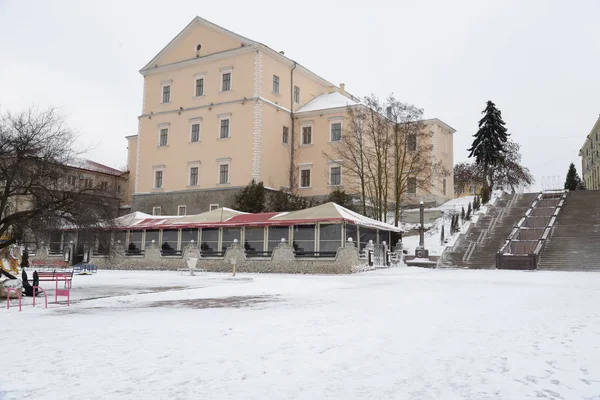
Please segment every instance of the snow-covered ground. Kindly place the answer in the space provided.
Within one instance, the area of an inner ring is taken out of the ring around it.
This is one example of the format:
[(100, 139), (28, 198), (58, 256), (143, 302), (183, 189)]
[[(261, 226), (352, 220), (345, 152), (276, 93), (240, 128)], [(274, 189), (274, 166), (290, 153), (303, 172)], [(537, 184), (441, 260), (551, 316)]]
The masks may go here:
[(225, 274), (189, 277), (167, 272), (136, 272), (102, 271), (96, 276), (75, 277), (74, 302), (71, 307), (51, 305), (51, 309), (31, 308), (29, 298), (23, 310), (0, 310), (0, 342), (3, 364), (0, 376), (0, 399), (456, 399), (600, 399), (600, 274), (584, 273), (445, 270), (395, 268), (346, 276), (240, 275), (233, 279)]

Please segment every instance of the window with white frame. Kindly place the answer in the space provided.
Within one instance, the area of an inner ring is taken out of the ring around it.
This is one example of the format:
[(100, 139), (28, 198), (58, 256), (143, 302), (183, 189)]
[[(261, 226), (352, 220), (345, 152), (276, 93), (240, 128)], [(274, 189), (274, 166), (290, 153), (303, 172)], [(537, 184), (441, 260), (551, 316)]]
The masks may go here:
[(179, 205), (178, 208), (178, 213), (177, 215), (181, 216), (185, 216), (186, 214), (186, 206), (184, 205)]
[(160, 206), (157, 206), (153, 207), (153, 214), (154, 216), (158, 216), (162, 215), (161, 207)]
[(416, 194), (417, 186), (417, 181), (415, 177), (409, 177), (407, 180), (407, 190), (406, 190), (408, 194)]
[(168, 134), (169, 128), (167, 127), (160, 127), (159, 132), (159, 146), (167, 146), (168, 144)]
[(302, 127), (302, 143), (303, 145), (307, 145), (312, 144), (312, 127), (311, 125), (307, 125)]
[(219, 208), (219, 204), (218, 203), (214, 203), (209, 205), (209, 211), (211, 211), (215, 210)]
[(330, 175), (329, 173), (330, 179), (330, 183), (329, 181), (330, 186), (337, 186), (341, 185), (342, 181), (341, 172), (341, 167), (338, 165), (331, 165), (329, 169)]
[(189, 186), (198, 186), (199, 176), (199, 166), (197, 165), (191, 165), (189, 168)]
[(221, 90), (222, 92), (231, 91), (232, 89), (232, 70), (231, 68), (221, 69), (221, 79), (222, 83)]
[(300, 187), (303, 188), (307, 188), (311, 187), (311, 169), (310, 167), (306, 167), (302, 168), (301, 166), (300, 171)]
[(230, 124), (231, 120), (230, 115), (225, 115), (223, 116), (219, 116), (219, 138), (222, 139), (229, 138), (230, 136)]
[(283, 127), (282, 137), (282, 141), (283, 143), (287, 144), (289, 140), (289, 128), (286, 126)]
[(342, 129), (342, 125), (341, 121), (335, 121), (330, 123), (330, 141), (333, 142), (341, 141)]
[(171, 81), (168, 81), (161, 83), (162, 88), (161, 95), (161, 103), (170, 103), (171, 95)]
[(200, 131), (201, 125), (200, 120), (191, 120), (190, 123), (190, 142), (199, 142), (200, 140)]
[(300, 103), (300, 88), (298, 86), (294, 86), (294, 102), (296, 103)]
[(218, 183), (221, 184), (226, 184), (230, 183), (230, 160), (220, 160), (222, 161), (218, 161)]
[(278, 94), (279, 94), (279, 78), (277, 75), (273, 75), (273, 93)]
[(163, 178), (164, 170), (160, 169), (161, 170), (155, 170), (154, 173), (154, 187), (155, 189), (159, 189), (163, 187)]
[(198, 97), (203, 96), (204, 94), (204, 86), (205, 80), (204, 76), (197, 76), (195, 79), (195, 96)]

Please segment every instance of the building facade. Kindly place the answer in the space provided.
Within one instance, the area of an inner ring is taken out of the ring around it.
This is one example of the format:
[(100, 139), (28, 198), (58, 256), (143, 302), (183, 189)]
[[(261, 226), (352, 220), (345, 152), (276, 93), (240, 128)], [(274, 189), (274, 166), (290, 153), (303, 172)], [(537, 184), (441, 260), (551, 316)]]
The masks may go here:
[(587, 136), (584, 145), (580, 150), (579, 155), (582, 159), (582, 178), (585, 183), (586, 189), (591, 190), (600, 190), (600, 116), (591, 131)]
[[(197, 17), (140, 71), (144, 78), (142, 113), (139, 117), (138, 135), (128, 136), (128, 166), (131, 175), (129, 189), (132, 194), (132, 210), (153, 214), (174, 215), (199, 213), (224, 206), (231, 206), (236, 193), (253, 179), (273, 189), (293, 187), (302, 196), (325, 196), (335, 187), (343, 187), (351, 179), (343, 169), (323, 156), (335, 145), (345, 128), (348, 106), (359, 106), (358, 99), (346, 92), (344, 85), (334, 85), (277, 51)], [(437, 119), (424, 121), (427, 129), (431, 130), (435, 159), (443, 162), (451, 173), (453, 167), (452, 128)], [(435, 178), (430, 191), (413, 194), (439, 201), (453, 197), (452, 174)]]

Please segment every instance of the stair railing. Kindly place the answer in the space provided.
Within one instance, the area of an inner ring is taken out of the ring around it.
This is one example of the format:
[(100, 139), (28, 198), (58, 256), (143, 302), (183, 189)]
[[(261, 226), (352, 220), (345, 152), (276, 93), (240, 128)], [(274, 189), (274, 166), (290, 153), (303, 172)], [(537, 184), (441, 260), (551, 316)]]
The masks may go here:
[(468, 263), (474, 251), (477, 246), (476, 242), (472, 241), (471, 241), (464, 254), (462, 260), (463, 262)]

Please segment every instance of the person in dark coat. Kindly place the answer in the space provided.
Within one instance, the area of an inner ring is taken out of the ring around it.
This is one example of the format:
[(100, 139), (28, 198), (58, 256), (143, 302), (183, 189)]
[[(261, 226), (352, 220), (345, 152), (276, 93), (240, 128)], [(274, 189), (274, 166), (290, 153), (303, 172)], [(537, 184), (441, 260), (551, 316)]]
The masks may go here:
[[(32, 297), (33, 297), (33, 287), (35, 286), (39, 286), (39, 277), (37, 271), (34, 271), (33, 278), (33, 285), (31, 285), (28, 281), (28, 277), (26, 272), (23, 268), (22, 275), (22, 279), (24, 292), (25, 296)], [(38, 294), (40, 293), (36, 293), (36, 295)]]

